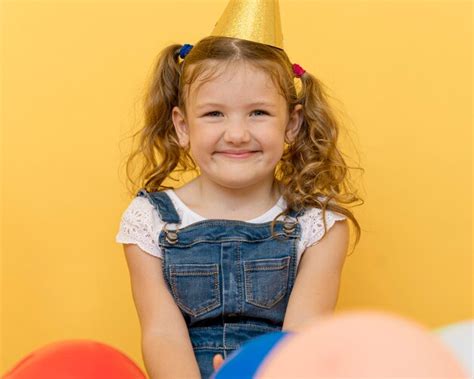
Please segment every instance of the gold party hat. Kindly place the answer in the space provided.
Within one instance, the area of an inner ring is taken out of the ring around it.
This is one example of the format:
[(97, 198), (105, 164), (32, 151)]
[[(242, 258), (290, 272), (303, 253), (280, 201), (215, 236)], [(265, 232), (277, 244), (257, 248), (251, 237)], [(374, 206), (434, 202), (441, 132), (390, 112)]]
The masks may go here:
[(211, 35), (238, 38), (268, 45), (283, 49), (283, 39), (279, 7), (279, 0), (230, 0), (222, 15), (216, 24), (214, 29)]

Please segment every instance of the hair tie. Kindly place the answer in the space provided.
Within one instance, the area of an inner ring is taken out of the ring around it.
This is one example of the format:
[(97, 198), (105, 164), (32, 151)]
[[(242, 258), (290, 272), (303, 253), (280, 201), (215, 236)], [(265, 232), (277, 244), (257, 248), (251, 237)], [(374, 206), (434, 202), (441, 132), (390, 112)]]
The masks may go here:
[(300, 78), (306, 71), (299, 65), (297, 64), (293, 64), (292, 67), (294, 73), (296, 77)]
[(193, 47), (194, 46), (189, 44), (185, 44), (180, 48), (179, 53), (180, 58), (184, 59), (189, 52), (190, 52)]

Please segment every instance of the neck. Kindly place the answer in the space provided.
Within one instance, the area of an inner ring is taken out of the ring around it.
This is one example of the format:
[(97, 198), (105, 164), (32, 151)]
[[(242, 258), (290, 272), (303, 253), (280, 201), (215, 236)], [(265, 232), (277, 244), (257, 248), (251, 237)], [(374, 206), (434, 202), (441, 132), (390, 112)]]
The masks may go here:
[(219, 215), (220, 214), (230, 218), (234, 216), (246, 219), (255, 218), (250, 215), (258, 216), (273, 206), (281, 195), (281, 186), (279, 182), (272, 177), (267, 180), (246, 187), (236, 188), (223, 187), (216, 183), (208, 180), (202, 175), (195, 179), (196, 191), (193, 191), (197, 194), (199, 201), (199, 208), (206, 209), (207, 213)]

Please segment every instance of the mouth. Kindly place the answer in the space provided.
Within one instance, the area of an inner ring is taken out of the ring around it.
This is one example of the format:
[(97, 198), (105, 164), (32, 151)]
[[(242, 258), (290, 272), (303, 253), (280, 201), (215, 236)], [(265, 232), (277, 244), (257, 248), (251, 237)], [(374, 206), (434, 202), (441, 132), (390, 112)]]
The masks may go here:
[(216, 154), (231, 158), (239, 158), (241, 159), (250, 157), (261, 151), (251, 151), (231, 152), (223, 151), (221, 152), (216, 152)]

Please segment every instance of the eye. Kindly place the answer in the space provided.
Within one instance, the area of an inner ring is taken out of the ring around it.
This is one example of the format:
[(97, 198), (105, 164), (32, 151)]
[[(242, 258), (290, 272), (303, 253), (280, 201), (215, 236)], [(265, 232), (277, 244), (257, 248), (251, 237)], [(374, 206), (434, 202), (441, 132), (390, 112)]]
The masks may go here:
[(267, 112), (263, 110), (254, 110), (252, 113), (256, 114), (258, 116), (264, 115), (268, 115), (268, 112)]
[(218, 111), (211, 111), (213, 112), (209, 112), (204, 115), (204, 116), (208, 116), (213, 117), (218, 116), (222, 113)]

